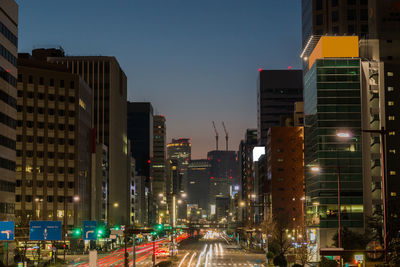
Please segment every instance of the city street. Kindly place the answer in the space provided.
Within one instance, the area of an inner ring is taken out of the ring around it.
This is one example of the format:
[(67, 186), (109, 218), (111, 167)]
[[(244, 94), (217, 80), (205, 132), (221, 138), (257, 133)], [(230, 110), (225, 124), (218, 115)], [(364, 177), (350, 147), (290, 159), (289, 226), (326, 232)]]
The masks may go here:
[(182, 267), (219, 266), (264, 266), (265, 260), (265, 256), (262, 254), (254, 254), (238, 248), (236, 245), (231, 245), (226, 242), (225, 239), (219, 237), (214, 239), (187, 240), (181, 243), (179, 254), (179, 261), (174, 266)]

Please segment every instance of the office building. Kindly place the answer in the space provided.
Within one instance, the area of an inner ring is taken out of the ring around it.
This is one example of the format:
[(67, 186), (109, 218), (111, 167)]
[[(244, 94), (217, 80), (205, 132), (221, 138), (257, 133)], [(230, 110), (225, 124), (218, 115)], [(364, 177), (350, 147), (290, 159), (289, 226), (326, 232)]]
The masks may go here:
[(264, 181), (266, 185), (265, 187), (266, 197), (266, 213), (265, 217), (267, 221), (274, 219), (284, 227), (290, 230), (302, 231), (304, 225), (303, 218), (304, 212), (303, 208), (304, 194), (304, 173), (303, 148), (304, 136), (302, 127), (270, 127), (268, 134), (265, 158), (268, 168), (267, 177)]
[(207, 210), (209, 201), (208, 196), (204, 193), (209, 191), (209, 186), (210, 181), (209, 176), (209, 171), (210, 165), (207, 159), (201, 159), (197, 160), (190, 160), (188, 167), (188, 189), (187, 193), (188, 197), (188, 203), (197, 205), (201, 210)]
[(127, 118), (128, 128), (127, 135), (132, 144), (130, 153), (135, 160), (136, 175), (140, 177), (145, 177), (145, 188), (146, 186), (149, 195), (148, 199), (151, 203), (147, 203), (148, 223), (151, 224), (155, 222), (154, 205), (152, 196), (152, 178), (151, 169), (153, 158), (153, 141), (154, 143), (153, 134), (154, 127), (153, 120), (153, 108), (150, 102), (128, 102), (127, 109)]
[(101, 56), (65, 56), (63, 51), (59, 49), (36, 49), (31, 52), (33, 57), (51, 62), (65, 65), (72, 73), (77, 74), (88, 84), (92, 91), (92, 102), (91, 106), (92, 122), (96, 143), (107, 145), (108, 153), (108, 206), (109, 208), (107, 221), (112, 225), (117, 224), (129, 224), (129, 208), (126, 200), (129, 195), (128, 189), (129, 181), (127, 167), (130, 159), (128, 155), (127, 122), (126, 118), (127, 110), (127, 80), (126, 76), (115, 57)]
[(16, 199), (16, 220), (22, 224), (28, 220), (62, 220), (65, 227), (81, 224), (82, 220), (90, 219), (91, 213), (91, 153), (92, 149), (91, 130), (91, 91), (87, 84), (77, 75), (71, 73), (66, 67), (41, 61), (37, 61), (28, 54), (20, 54), (18, 61), (18, 96), (17, 101), (18, 119), (17, 128)]
[[(329, 1), (323, 0), (302, 0), (302, 30), (303, 48), (305, 48), (308, 42), (315, 42), (310, 37), (312, 36), (319, 37), (326, 34), (331, 35), (348, 35), (367, 36), (369, 32), (368, 25), (369, 24), (368, 19), (369, 15), (368, 6), (368, 0), (333, 0)], [(379, 3), (387, 1), (378, 1)]]
[(239, 210), (238, 217), (241, 222), (245, 222), (251, 219), (251, 211), (250, 209), (251, 195), (253, 191), (254, 185), (252, 178), (252, 156), (253, 148), (258, 144), (257, 137), (257, 129), (247, 129), (246, 131), (245, 138), (241, 142), (239, 146), (238, 157), (239, 186), (240, 188), (238, 201), (241, 206)]
[[(16, 147), (17, 101), (17, 65), (18, 31), (18, 6), (14, 0), (5, 0), (0, 2), (0, 221), (14, 220), (15, 208), (15, 193), (16, 179), (15, 175), (16, 157)], [(5, 242), (1, 242), (0, 247), (0, 255), (1, 259), (6, 259), (5, 254)], [(13, 247), (9, 246), (8, 251), (12, 252)], [(12, 260), (12, 253), (7, 258)]]
[(99, 143), (95, 144), (95, 138), (93, 138), (93, 128), (92, 130), (92, 153), (91, 164), (92, 164), (91, 173), (91, 220), (95, 220), (99, 222), (106, 223), (108, 218), (109, 203), (108, 199), (109, 195), (108, 188), (109, 175), (108, 166), (108, 151), (107, 147), (103, 144)]
[[(383, 129), (386, 130), (384, 146), (385, 158), (385, 170), (383, 170), (382, 159), (382, 143), (380, 132), (374, 133), (363, 132), (363, 143), (364, 211), (367, 219), (368, 216), (380, 218), (385, 210), (387, 217), (387, 222), (388, 242), (394, 238), (400, 229), (398, 222), (400, 206), (400, 185), (398, 177), (400, 171), (400, 167), (397, 160), (396, 151), (400, 144), (400, 138), (396, 132), (399, 127), (399, 108), (396, 100), (400, 97), (400, 93), (395, 88), (399, 84), (400, 62), (399, 40), (385, 40), (371, 39), (360, 41), (360, 52), (362, 71), (362, 112), (363, 116), (362, 129), (366, 129), (378, 131)], [(386, 200), (386, 206), (383, 205), (383, 194), (382, 173), (385, 178)]]
[(293, 122), (293, 126), (303, 126), (304, 124), (304, 102), (295, 102), (294, 107)]
[[(308, 70), (304, 79), (305, 148), (306, 184), (306, 211), (309, 230), (316, 235), (315, 244), (317, 248), (329, 247), (332, 242), (332, 238), (338, 231), (339, 223), (344, 227), (362, 231), (364, 226), (362, 158), (363, 152), (362, 148), (361, 123), (361, 110), (360, 63), (357, 36), (347, 37), (335, 37), (323, 36), (308, 57)], [(341, 216), (337, 215), (340, 203)], [(351, 131), (351, 137), (345, 133)]]
[(182, 180), (180, 186), (179, 190), (183, 192), (187, 192), (187, 171), (189, 163), (191, 159), (191, 138), (178, 138), (176, 139), (172, 139), (172, 142), (167, 144), (167, 155), (168, 159), (176, 159), (178, 166), (179, 174)]
[(293, 121), (294, 103), (303, 100), (303, 75), (301, 70), (260, 70), (259, 74), (257, 98), (257, 111), (258, 143), (265, 146), (268, 129), (274, 126), (278, 126), (293, 125)]
[(155, 115), (153, 118), (153, 158), (151, 166), (152, 170), (152, 176), (153, 178), (152, 183), (153, 195), (155, 200), (156, 210), (156, 217), (159, 218), (161, 214), (165, 215), (167, 210), (167, 206), (162, 203), (166, 203), (166, 173), (165, 169), (166, 153), (166, 118), (162, 115)]
[(17, 66), (18, 24), (18, 5), (12, 0), (7, 0), (0, 3), (0, 46), (1, 50), (0, 63), (0, 151), (0, 182), (1, 186), (0, 207), (0, 220), (11, 220), (14, 218), (15, 204), (15, 184), (16, 148), (17, 102)]

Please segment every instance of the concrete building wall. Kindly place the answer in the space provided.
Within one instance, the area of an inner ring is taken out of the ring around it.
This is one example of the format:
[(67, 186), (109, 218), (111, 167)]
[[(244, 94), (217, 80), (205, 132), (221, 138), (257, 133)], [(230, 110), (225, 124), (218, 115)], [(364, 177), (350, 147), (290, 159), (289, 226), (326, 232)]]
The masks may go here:
[(91, 90), (79, 76), (71, 73), (64, 67), (34, 60), (29, 57), (25, 58), (21, 57), (18, 61), (19, 65), (17, 108), (18, 112), (17, 141), (17, 178), (16, 201), (17, 220), (26, 220), (26, 218), (49, 220), (62, 220), (69, 225), (78, 225), (83, 220), (90, 219), (91, 178)]
[(16, 107), (17, 91), (17, 65), (18, 21), (18, 7), (14, 0), (5, 0), (0, 2), (0, 23), (1, 27), (0, 36), (0, 46), (4, 52), (8, 55), (8, 60), (5, 54), (0, 56), (0, 149), (0, 182), (2, 190), (0, 192), (0, 220), (11, 220), (14, 218), (15, 206), (15, 190), (16, 142), (16, 129), (17, 111)]

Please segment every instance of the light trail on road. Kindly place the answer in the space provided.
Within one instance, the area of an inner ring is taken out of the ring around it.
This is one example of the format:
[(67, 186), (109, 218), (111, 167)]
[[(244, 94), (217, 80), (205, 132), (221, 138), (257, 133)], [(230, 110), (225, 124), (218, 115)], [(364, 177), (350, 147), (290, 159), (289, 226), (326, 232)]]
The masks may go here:
[(193, 259), (196, 255), (198, 253), (194, 252), (192, 255), (188, 264), (188, 267), (190, 267)]
[(181, 267), (186, 258), (190, 253), (189, 252), (185, 254), (185, 255), (180, 262), (178, 266), (179, 267)]

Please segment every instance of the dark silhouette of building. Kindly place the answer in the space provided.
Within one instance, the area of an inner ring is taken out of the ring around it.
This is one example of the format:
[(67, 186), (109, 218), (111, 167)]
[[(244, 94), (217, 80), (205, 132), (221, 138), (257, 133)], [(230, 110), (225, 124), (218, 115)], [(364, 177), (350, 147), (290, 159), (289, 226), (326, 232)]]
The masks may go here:
[(257, 107), (258, 137), (258, 141), (260, 145), (265, 145), (267, 136), (268, 128), (275, 126), (293, 125), (293, 121), (294, 103), (303, 100), (303, 74), (301, 70), (260, 70), (259, 74), (259, 78), (257, 99), (258, 109)]
[(188, 197), (188, 204), (197, 204), (199, 209), (200, 207), (203, 211), (208, 209), (209, 197), (206, 193), (209, 189), (209, 185), (210, 181), (209, 177), (210, 167), (209, 161), (206, 159), (202, 159), (198, 160), (190, 160), (187, 172), (188, 182), (188, 189), (187, 193)]

